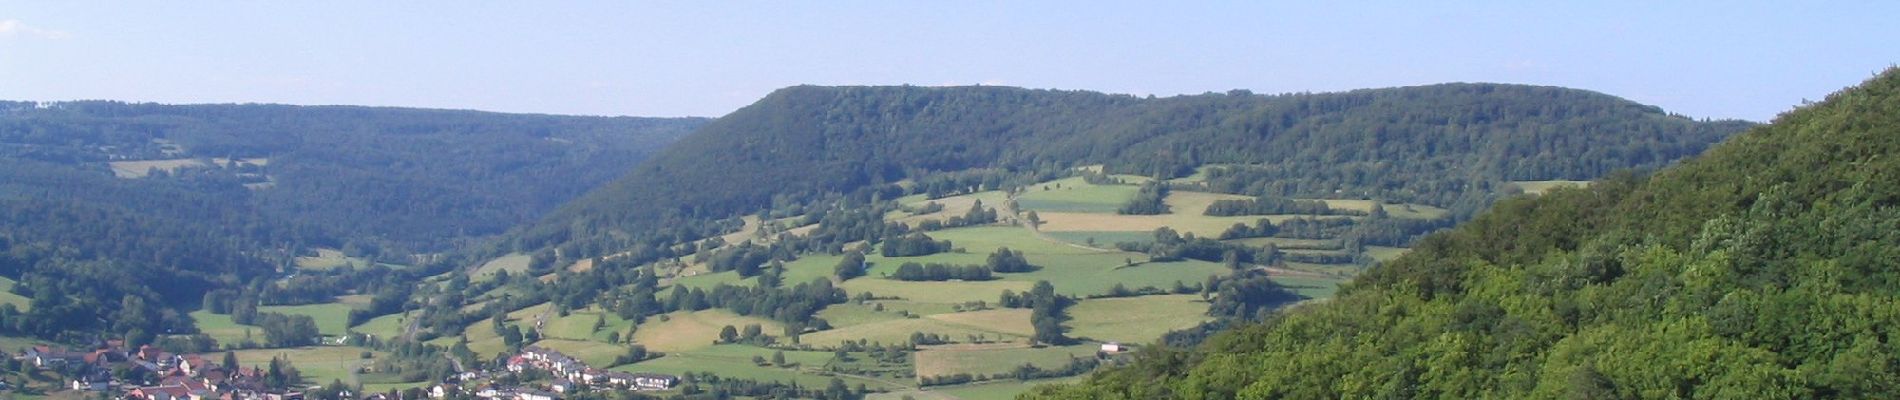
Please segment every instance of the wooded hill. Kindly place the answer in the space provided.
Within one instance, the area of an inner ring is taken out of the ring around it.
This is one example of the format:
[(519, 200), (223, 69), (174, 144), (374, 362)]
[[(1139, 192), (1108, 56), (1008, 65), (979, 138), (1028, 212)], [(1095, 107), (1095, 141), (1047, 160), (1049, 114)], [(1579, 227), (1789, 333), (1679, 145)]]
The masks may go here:
[(1540, 197), (1510, 200), (1457, 229), (1421, 240), (1410, 254), (1367, 272), (1332, 301), (1295, 308), (1265, 322), (1221, 333), (1194, 350), (1158, 349), (1144, 353), (1136, 364), (1103, 372), (1078, 385), (1040, 388), (1027, 399), (1414, 398), (1900, 398), (1900, 366), (1892, 338), (1900, 332), (1900, 275), (1892, 261), (1900, 257), (1900, 132), (1900, 70), (1889, 70), (1863, 84), (1787, 113), (1692, 160), (1649, 177), (1623, 175), (1582, 190), (1561, 190)]
[[(626, 176), (584, 196), (517, 235), (516, 251), (529, 252), (561, 246), (563, 256), (576, 259), (632, 250), (635, 260), (675, 257), (665, 248), (736, 229), (736, 223), (708, 223), (770, 209), (798, 208), (839, 200), (862, 202), (912, 193), (949, 194), (1037, 180), (1010, 178), (1094, 164), (1104, 164), (1109, 172), (1168, 178), (1187, 174), (1202, 165), (1227, 164), (1206, 180), (1212, 189), (1238, 194), (1317, 198), (1378, 199), (1443, 206), (1464, 217), (1489, 204), (1510, 180), (1590, 179), (1621, 168), (1654, 168), (1694, 153), (1750, 124), (1736, 121), (1699, 122), (1607, 95), (1565, 88), (1488, 84), (1447, 84), (1320, 94), (1256, 95), (1245, 91), (1164, 98), (998, 87), (788, 87), (710, 124)], [(917, 180), (936, 172), (977, 170), (960, 179)]]
[(35, 300), (27, 315), (8, 317), (0, 329), (48, 337), (68, 331), (190, 332), (191, 324), (183, 317), (208, 289), (259, 287), (259, 280), (293, 273), (290, 259), (316, 247), (338, 248), (369, 260), (411, 265), (427, 260), (410, 255), (453, 250), (532, 219), (611, 178), (706, 121), (702, 119), (601, 118), (391, 108), (260, 105), (164, 105), (87, 101), (54, 103), (0, 102), (0, 276), (22, 282), (16, 291)]

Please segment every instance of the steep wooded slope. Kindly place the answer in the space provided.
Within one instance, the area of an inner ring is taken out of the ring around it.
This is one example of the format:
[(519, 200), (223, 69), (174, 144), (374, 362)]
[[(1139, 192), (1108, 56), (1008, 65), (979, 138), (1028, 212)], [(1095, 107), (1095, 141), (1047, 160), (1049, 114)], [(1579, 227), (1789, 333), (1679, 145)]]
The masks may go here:
[(1262, 324), (1231, 330), (1192, 351), (1156, 350), (1133, 365), (1100, 374), (1081, 384), (1039, 389), (1027, 398), (1558, 398), (1892, 398), (1900, 395), (1900, 364), (1893, 339), (1900, 331), (1900, 270), (1900, 159), (1900, 71), (1890, 70), (1861, 85), (1781, 116), (1771, 125), (1742, 134), (1701, 156), (1648, 178), (1624, 176), (1585, 190), (1566, 190), (1539, 198), (1510, 200), (1458, 229), (1423, 239), (1411, 254), (1368, 272), (1334, 301), (1297, 308)]

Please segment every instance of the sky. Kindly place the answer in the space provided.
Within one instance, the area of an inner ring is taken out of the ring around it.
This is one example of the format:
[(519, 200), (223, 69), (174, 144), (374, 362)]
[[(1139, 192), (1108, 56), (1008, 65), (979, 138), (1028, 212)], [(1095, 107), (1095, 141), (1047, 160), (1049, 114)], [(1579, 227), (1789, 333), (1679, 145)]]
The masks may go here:
[(1749, 1), (1527, 2), (1140, 2), (1054, 1), (676, 2), (328, 1), (316, 2), (0, 1), (0, 99), (46, 101), (96, 99), (168, 103), (263, 103), (376, 105), (584, 115), (721, 116), (783, 87), (797, 85), (1000, 85), (1164, 96), (1246, 89), (1258, 93), (1317, 92), (1454, 82), (1492, 82), (1563, 86), (1604, 92), (1693, 117), (1766, 121), (1791, 107), (1865, 80), (1900, 60), (1900, 2), (1753, 2)]

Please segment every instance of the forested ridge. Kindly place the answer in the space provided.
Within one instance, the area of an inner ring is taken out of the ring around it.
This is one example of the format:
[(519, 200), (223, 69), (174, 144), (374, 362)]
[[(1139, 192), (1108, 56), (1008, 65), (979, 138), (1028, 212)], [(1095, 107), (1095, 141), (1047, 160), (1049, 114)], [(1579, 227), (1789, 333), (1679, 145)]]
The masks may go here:
[[(261, 105), (166, 105), (86, 101), (52, 103), (0, 102), (0, 276), (21, 282), (13, 290), (33, 300), (28, 309), (0, 314), (0, 333), (54, 337), (65, 333), (191, 332), (194, 328), (184, 313), (196, 308), (206, 290), (245, 288), (252, 303), (291, 304), (325, 301), (351, 290), (369, 293), (400, 280), (383, 271), (307, 275), (293, 285), (277, 285), (278, 278), (297, 273), (290, 260), (319, 247), (342, 248), (352, 256), (407, 265), (439, 264), (443, 258), (420, 255), (464, 249), (539, 215), (622, 172), (705, 121), (701, 119), (575, 117), (393, 108)], [(112, 171), (112, 163), (161, 166), (130, 176)]]
[(1331, 301), (1293, 308), (1265, 321), (1219, 333), (1194, 349), (1150, 348), (1131, 365), (1104, 371), (1079, 384), (1040, 387), (1025, 399), (1412, 398), (1900, 398), (1900, 364), (1893, 339), (1900, 331), (1900, 271), (1893, 267), (1900, 254), (1900, 126), (1900, 70), (1889, 70), (1864, 83), (1781, 115), (1774, 123), (1739, 135), (1699, 157), (1650, 176), (1623, 174), (1587, 188), (1561, 190), (1538, 197), (1507, 200), (1459, 228), (1421, 239), (1410, 254), (1366, 272)]
[[(564, 256), (590, 257), (633, 249), (640, 254), (724, 232), (734, 226), (707, 222), (772, 209), (843, 200), (862, 202), (906, 193), (996, 186), (1001, 180), (976, 177), (949, 186), (909, 181), (967, 169), (1004, 177), (1102, 163), (1109, 172), (1168, 178), (1186, 175), (1199, 166), (1214, 165), (1205, 184), (1209, 190), (1238, 194), (1388, 200), (1444, 206), (1467, 215), (1489, 204), (1510, 180), (1589, 179), (1621, 168), (1655, 168), (1692, 153), (1750, 125), (1739, 121), (1696, 121), (1607, 95), (1565, 88), (1490, 84), (1447, 84), (1320, 94), (1257, 95), (1244, 91), (1164, 98), (998, 87), (788, 87), (710, 124), (622, 178), (593, 191), (515, 236), (519, 252), (562, 246)], [(677, 256), (660, 250), (646, 259)]]

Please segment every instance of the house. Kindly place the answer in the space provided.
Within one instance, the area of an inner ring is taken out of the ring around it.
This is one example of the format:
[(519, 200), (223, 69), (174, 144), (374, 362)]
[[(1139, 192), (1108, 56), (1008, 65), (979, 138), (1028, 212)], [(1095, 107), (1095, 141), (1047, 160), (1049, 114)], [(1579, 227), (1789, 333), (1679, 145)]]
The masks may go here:
[(521, 389), (515, 394), (517, 395), (516, 400), (558, 400), (559, 398), (556, 394), (532, 389)]
[(575, 383), (566, 379), (556, 379), (548, 386), (552, 391), (556, 393), (566, 394), (574, 391), (579, 388)]
[(128, 392), (126, 396), (133, 399), (154, 400), (182, 400), (189, 399), (193, 390), (182, 385), (160, 385), (162, 386), (142, 387), (136, 388)]
[(50, 346), (40, 345), (27, 349), (24, 353), (25, 360), (40, 368), (51, 368), (73, 363), (81, 363), (85, 361), (85, 353), (70, 352), (65, 350), (52, 348)]
[(1113, 354), (1122, 352), (1128, 349), (1117, 342), (1110, 342), (1100, 345), (1100, 352)]
[(457, 385), (449, 384), (439, 384), (432, 387), (429, 392), (429, 397), (434, 398), (444, 398), (453, 393), (461, 393), (460, 389)]
[(103, 379), (96, 376), (89, 376), (78, 379), (70, 380), (69, 385), (70, 389), (76, 391), (105, 391), (109, 389), (110, 380), (109, 376)]
[(648, 373), (628, 373), (615, 371), (607, 373), (607, 383), (613, 386), (638, 390), (667, 390), (678, 383), (678, 378), (671, 375)]

